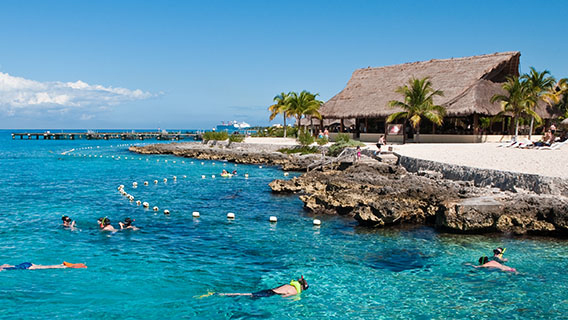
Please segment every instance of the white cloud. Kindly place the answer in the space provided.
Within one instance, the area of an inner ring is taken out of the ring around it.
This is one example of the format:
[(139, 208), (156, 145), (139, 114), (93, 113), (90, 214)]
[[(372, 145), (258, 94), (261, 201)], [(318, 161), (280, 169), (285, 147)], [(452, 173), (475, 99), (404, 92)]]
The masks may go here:
[(105, 106), (114, 105), (127, 101), (146, 99), (155, 95), (138, 89), (133, 90), (122, 88), (105, 87), (101, 85), (91, 85), (80, 80), (73, 82), (62, 82), (58, 81), (48, 82), (41, 82), (13, 76), (0, 72), (0, 111), (10, 115), (14, 115), (20, 113), (33, 113), (40, 111), (58, 112), (62, 113), (66, 112), (70, 109), (79, 109), (90, 106), (105, 107)]

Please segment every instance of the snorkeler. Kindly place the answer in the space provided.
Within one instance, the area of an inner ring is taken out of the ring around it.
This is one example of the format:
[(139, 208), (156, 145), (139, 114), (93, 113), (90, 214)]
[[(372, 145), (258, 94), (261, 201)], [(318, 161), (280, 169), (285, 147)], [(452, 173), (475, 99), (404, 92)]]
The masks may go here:
[(233, 175), (237, 175), (237, 170), (233, 170), (232, 173)]
[(88, 268), (85, 264), (80, 263), (72, 264), (74, 263), (63, 262), (62, 264), (54, 265), (37, 265), (29, 262), (25, 262), (17, 265), (7, 265), (9, 264), (0, 265), (0, 271), (5, 270), (27, 270), (50, 269), (73, 268)]
[(63, 215), (61, 219), (62, 219), (63, 223), (63, 227), (65, 227), (74, 228), (75, 226), (75, 221), (74, 221), (69, 217), (67, 215)]
[(136, 221), (130, 218), (125, 218), (123, 222), (119, 222), (119, 223), (121, 230), (126, 229), (130, 229), (135, 231), (140, 229), (132, 225), (132, 222)]
[(506, 249), (499, 247), (493, 250), (494, 256), (490, 259), (492, 260), (501, 263), (507, 262), (508, 260), (507, 258), (503, 258), (503, 254), (505, 253)]
[(479, 266), (474, 266), (472, 267), (479, 268), (483, 268), (498, 269), (502, 271), (515, 272), (516, 274), (517, 270), (514, 268), (512, 268), (504, 265), (496, 261), (491, 260), (486, 256), (479, 258)]
[(299, 294), (303, 291), (308, 290), (309, 285), (302, 275), (301, 278), (297, 280), (290, 281), (290, 284), (285, 284), (278, 287), (272, 289), (268, 289), (252, 293), (210, 293), (201, 297), (209, 296), (214, 294), (222, 296), (249, 296), (253, 298), (268, 297), (275, 295), (279, 295), (283, 297), (287, 297)]
[(98, 221), (99, 226), (102, 231), (113, 231), (111, 232), (118, 231), (109, 223), (111, 223), (110, 219), (106, 217), (102, 218), (99, 218)]

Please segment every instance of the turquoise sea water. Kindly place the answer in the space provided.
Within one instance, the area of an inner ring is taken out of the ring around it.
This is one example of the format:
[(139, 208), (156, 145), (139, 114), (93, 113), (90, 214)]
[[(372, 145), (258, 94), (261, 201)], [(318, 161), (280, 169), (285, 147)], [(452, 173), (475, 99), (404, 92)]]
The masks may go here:
[[(303, 210), (297, 196), (272, 195), (267, 183), (276, 178), (283, 178), (283, 173), (276, 168), (177, 158), (172, 156), (143, 156), (129, 153), (123, 141), (75, 141), (11, 140), (9, 131), (0, 131), (0, 263), (16, 264), (29, 261), (38, 264), (58, 264), (64, 261), (87, 263), (89, 269), (61, 269), (0, 272), (0, 318), (168, 319), (173, 318), (206, 319), (381, 319), (456, 319), (461, 318), (486, 319), (568, 318), (568, 244), (565, 240), (440, 234), (428, 227), (382, 230), (360, 228), (351, 219), (334, 216), (317, 217), (323, 221), (321, 228), (312, 226), (313, 216)], [(208, 292), (252, 292), (276, 286), (304, 274), (311, 287), (299, 297), (288, 298), (274, 297), (260, 299), (215, 296), (195, 298)], [(504, 246), (511, 265), (519, 270), (519, 275), (478, 270), (464, 264), (489, 254), (495, 246)], [(107, 215), (114, 225), (126, 217), (134, 218), (141, 231), (109, 233), (99, 231), (95, 220)], [(135, 198), (161, 208), (157, 213), (129, 201), (116, 190), (121, 183)], [(62, 213), (78, 221), (76, 232), (60, 228)], [(218, 177), (223, 168), (237, 169), (240, 175), (229, 179)], [(235, 212), (236, 218), (233, 222), (226, 219), (227, 212)], [(277, 224), (267, 222), (270, 215), (278, 216)], [(199, 219), (192, 218), (193, 210), (202, 213)], [(163, 209), (171, 210), (171, 216), (164, 216)], [(67, 156), (60, 153), (74, 148)], [(131, 188), (135, 180), (139, 187)]]

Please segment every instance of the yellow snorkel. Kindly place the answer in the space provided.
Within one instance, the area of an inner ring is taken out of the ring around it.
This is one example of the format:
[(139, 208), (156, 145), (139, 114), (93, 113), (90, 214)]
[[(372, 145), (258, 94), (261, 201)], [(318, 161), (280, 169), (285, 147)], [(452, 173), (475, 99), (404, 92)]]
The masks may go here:
[(503, 249), (500, 255), (499, 256), (500, 260), (501, 259), (503, 258), (503, 254), (504, 254), (507, 248), (503, 248)]

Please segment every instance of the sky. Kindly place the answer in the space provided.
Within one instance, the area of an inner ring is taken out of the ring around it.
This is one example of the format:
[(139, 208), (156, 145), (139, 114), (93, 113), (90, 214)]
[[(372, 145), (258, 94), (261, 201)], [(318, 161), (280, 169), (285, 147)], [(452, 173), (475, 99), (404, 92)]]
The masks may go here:
[(568, 12), (568, 1), (455, 1), (180, 1), (30, 1), (9, 0), (0, 2), (0, 129), (209, 129), (223, 121), (235, 120), (257, 125), (283, 123), (280, 117), (269, 123), (267, 108), (279, 92), (309, 90), (325, 102), (343, 89), (355, 69), (366, 67), (378, 67), (409, 62), (486, 54), (505, 51), (521, 51), (521, 73), (533, 66), (538, 70), (548, 70), (557, 78), (568, 77), (568, 45), (565, 23)]

